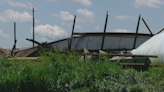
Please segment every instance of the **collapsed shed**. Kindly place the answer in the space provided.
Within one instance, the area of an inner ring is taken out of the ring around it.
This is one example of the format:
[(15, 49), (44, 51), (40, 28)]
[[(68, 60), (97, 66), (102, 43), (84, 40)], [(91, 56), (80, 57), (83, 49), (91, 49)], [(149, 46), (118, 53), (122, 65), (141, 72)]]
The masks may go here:
[[(136, 31), (135, 33), (130, 33), (112, 32), (106, 32), (106, 28), (108, 16), (108, 12), (106, 15), (106, 19), (104, 28), (104, 32), (85, 33), (80, 33), (74, 32), (75, 21), (76, 19), (76, 15), (75, 15), (72, 29), (72, 33), (71, 38), (67, 38), (56, 41), (51, 42), (42, 44), (38, 42), (33, 39), (25, 39), (31, 41), (34, 43), (38, 44), (38, 46), (37, 46), (23, 50), (15, 51), (12, 50), (11, 55), (13, 55), (15, 57), (36, 57), (38, 53), (38, 50), (40, 50), (40, 46), (43, 48), (50, 48), (54, 49), (54, 47), (55, 47), (60, 50), (65, 51), (80, 51), (82, 52), (84, 47), (90, 51), (91, 52), (98, 52), (99, 50), (108, 51), (108, 52), (113, 51), (126, 51), (124, 52), (130, 51), (138, 47), (143, 43), (156, 34), (152, 34), (151, 30), (149, 28), (143, 18), (142, 19), (148, 29), (150, 33), (151, 34), (138, 33), (139, 24), (140, 20), (140, 14), (139, 16)], [(15, 43), (13, 47), (14, 50), (16, 44), (16, 40), (15, 38)], [(78, 36), (72, 36), (74, 35), (80, 35)], [(161, 32), (163, 29), (160, 31)]]
[[(69, 38), (64, 39), (52, 42), (45, 44), (41, 44), (42, 48), (50, 48), (54, 49), (54, 47), (59, 48), (57, 49), (62, 50), (67, 51), (65, 50), (74, 51), (80, 51), (82, 52), (84, 47), (86, 47), (89, 51), (94, 52), (98, 52), (99, 50), (108, 51), (108, 52), (113, 51), (130, 51), (139, 46), (143, 43), (150, 38), (151, 38), (151, 36), (150, 34), (146, 34), (138, 33), (137, 39), (135, 43), (134, 40), (135, 42), (136, 33), (117, 33), (109, 32), (104, 35), (103, 33), (79, 33), (80, 36), (74, 37), (71, 39)], [(39, 49), (39, 46), (36, 46), (36, 47), (23, 50), (15, 52), (15, 57), (28, 57), (35, 56), (35, 53), (36, 55)], [(69, 44), (72, 39), (72, 44), (71, 45)], [(103, 35), (105, 39), (103, 41)], [(77, 34), (76, 32), (75, 34)]]

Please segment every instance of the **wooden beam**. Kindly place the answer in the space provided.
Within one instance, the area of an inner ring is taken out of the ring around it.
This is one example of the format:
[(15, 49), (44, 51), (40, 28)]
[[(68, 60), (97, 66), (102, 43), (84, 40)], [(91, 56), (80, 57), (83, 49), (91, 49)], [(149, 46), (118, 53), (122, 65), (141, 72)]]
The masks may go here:
[(153, 35), (150, 29), (143, 18), (142, 19), (142, 20), (146, 26), (152, 36), (153, 36)]
[(34, 43), (38, 43), (36, 44), (40, 45), (42, 44), (32, 39), (29, 39), (27, 38), (25, 39)]
[(8, 60), (37, 60), (41, 58), (42, 57), (11, 57), (13, 58), (8, 58)]
[[(77, 33), (74, 33), (74, 35), (85, 35), (86, 34), (90, 36), (91, 35), (96, 35), (101, 36), (105, 33), (103, 32), (87, 32), (83, 33), (79, 32), (75, 32)], [(104, 34), (113, 35), (118, 35), (116, 36), (121, 35), (128, 35), (128, 36), (132, 35), (133, 36), (137, 34), (135, 33), (129, 32), (125, 33), (121, 32), (107, 32)], [(138, 33), (138, 35), (143, 36), (150, 36), (151, 38), (151, 35), (150, 34), (142, 33)], [(155, 35), (154, 33), (153, 35)]]
[(156, 33), (158, 34), (164, 30), (164, 28), (163, 28), (158, 32)]
[(104, 43), (106, 30), (108, 17), (108, 10), (106, 14), (106, 19), (104, 27), (104, 32), (102, 41), (101, 50), (103, 50)]
[(69, 51), (70, 51), (72, 42), (74, 32), (74, 28), (76, 19), (76, 15), (75, 14), (74, 18), (72, 30), (71, 38), (69, 47)]
[[(158, 56), (154, 55), (144, 55), (130, 54), (101, 54), (102, 55), (116, 56), (120, 56), (131, 57), (145, 57), (158, 58)], [(95, 54), (91, 53), (87, 53), (86, 55), (101, 55), (99, 54), (101, 53), (93, 53)]]
[(137, 22), (136, 32), (136, 36), (134, 40), (133, 49), (135, 49), (136, 41), (138, 35), (138, 31), (140, 20), (140, 15), (139, 13), (138, 24)]
[(145, 65), (145, 63), (120, 63), (120, 65)]

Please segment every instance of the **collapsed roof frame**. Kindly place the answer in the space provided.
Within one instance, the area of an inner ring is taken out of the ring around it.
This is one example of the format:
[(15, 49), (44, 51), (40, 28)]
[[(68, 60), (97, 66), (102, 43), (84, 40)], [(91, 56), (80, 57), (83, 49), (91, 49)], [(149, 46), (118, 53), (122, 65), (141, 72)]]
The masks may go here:
[[(108, 10), (106, 14), (106, 19), (104, 27), (104, 32), (91, 32), (93, 33), (89, 32), (83, 33), (74, 32), (74, 28), (76, 19), (76, 15), (75, 14), (73, 24), (71, 38), (67, 37), (69, 38), (62, 39), (60, 40), (47, 43), (46, 44), (46, 45), (62, 41), (67, 40), (68, 40), (68, 50), (71, 51), (72, 44), (72, 40), (75, 38), (79, 38), (85, 35), (99, 35), (103, 36), (102, 42), (101, 45), (101, 50), (105, 50), (103, 49), (104, 45), (105, 36), (108, 35), (124, 35), (135, 36), (134, 42), (133, 44), (133, 48), (129, 49), (110, 49), (110, 51), (114, 51), (127, 50), (131, 50), (136, 48), (136, 41), (139, 35), (140, 36), (151, 37), (156, 34), (153, 34), (143, 18), (142, 19), (142, 20), (146, 26), (148, 30), (150, 33), (151, 34), (138, 33), (139, 26), (140, 20), (140, 13), (139, 16), (138, 21), (136, 29), (136, 32), (134, 33), (126, 33), (106, 32), (107, 23), (108, 17)], [(38, 44), (39, 45), (35, 47), (37, 47), (41, 45), (43, 45), (43, 44), (38, 42), (33, 39), (27, 39), (26, 37), (26, 40), (33, 42)], [(164, 28), (160, 30), (157, 34), (158, 34), (164, 30)], [(77, 37), (73, 37), (73, 35), (81, 35)], [(15, 44), (14, 44), (16, 47), (16, 34), (15, 37)], [(16, 28), (13, 29), (16, 30)], [(13, 46), (13, 48), (12, 51), (14, 48)]]
[[(84, 33), (80, 33), (74, 32), (74, 28), (76, 20), (76, 16), (75, 14), (73, 24), (71, 38), (67, 37), (69, 38), (59, 40), (57, 41), (51, 42), (46, 44), (49, 44), (62, 41), (67, 40), (68, 40), (68, 49), (70, 52), (72, 44), (72, 39), (76, 38), (72, 36), (75, 35), (82, 35), (80, 36), (88, 34), (91, 35), (95, 35), (95, 34), (99, 35), (103, 34), (103, 37), (101, 46), (101, 50), (103, 50), (104, 43), (105, 37), (105, 35), (110, 34), (118, 35), (119, 33), (119, 35), (122, 34), (131, 35), (135, 35), (136, 36), (134, 40), (133, 49), (137, 48), (136, 47), (136, 40), (138, 37), (139, 36), (147, 36), (145, 35), (153, 37), (152, 36), (156, 34), (152, 34), (151, 30), (150, 29), (146, 23), (142, 17), (142, 19), (144, 23), (148, 29), (150, 33), (151, 34), (146, 34), (138, 33), (139, 26), (140, 20), (140, 13), (139, 15), (136, 31), (136, 33), (120, 33), (116, 32), (118, 33), (114, 32), (106, 32), (107, 23), (108, 17), (108, 10), (106, 14), (106, 19), (104, 27), (104, 32), (91, 32), (93, 33), (88, 32)], [(36, 43), (37, 42), (38, 46), (39, 45), (37, 41), (34, 40), (28, 40)], [(114, 50), (118, 50), (120, 49), (116, 49)]]
[[(110, 32), (106, 32), (105, 35), (103, 34), (105, 33), (99, 32), (95, 33), (74, 33), (74, 35), (81, 35), (79, 36), (73, 37), (72, 40), (77, 38), (81, 38), (85, 36), (94, 36), (92, 35), (96, 36), (106, 36), (104, 37), (109, 36), (117, 36), (117, 37), (121, 35), (124, 36), (122, 35), (130, 36), (131, 36), (131, 37), (136, 35), (137, 34), (135, 33), (120, 33)], [(126, 49), (105, 49), (102, 47), (101, 46), (102, 49), (100, 50), (108, 51), (106, 50), (111, 51), (124, 51), (131, 50), (134, 48)], [(45, 44), (47, 45), (56, 43), (68, 40), (68, 44), (70, 39), (71, 40), (70, 38), (66, 38), (64, 39), (63, 39), (56, 41)], [(147, 38), (149, 38), (153, 35), (149, 34), (139, 33), (137, 35), (138, 36), (142, 37), (140, 36)], [(93, 50), (89, 50), (92, 51), (94, 51), (99, 50), (101, 49), (97, 49)], [(105, 38), (103, 41), (105, 42)], [(71, 51), (71, 49), (68, 50)], [(69, 49), (69, 44), (68, 47)], [(102, 46), (104, 46), (103, 44)]]
[[(76, 15), (75, 14), (74, 19), (72, 31), (71, 37), (71, 41), (69, 45), (69, 52), (70, 50), (73, 37), (73, 35), (79, 35), (90, 34), (94, 34), (94, 33), (74, 33), (74, 27), (76, 19)], [(108, 17), (108, 10), (106, 14), (106, 19), (104, 27), (103, 37), (102, 41), (101, 50), (103, 49), (105, 36), (106, 34), (106, 28)], [(136, 40), (139, 34), (138, 33), (139, 26), (140, 20), (140, 16), (141, 16), (139, 13), (138, 23), (137, 24), (136, 31), (135, 35), (136, 35), (133, 46), (133, 49), (137, 48), (135, 47), (136, 43)], [(149, 31), (151, 35), (152, 36), (156, 34), (153, 34), (148, 26), (143, 18), (142, 19), (143, 21)], [(164, 30), (164, 28), (157, 33), (157, 34)], [(143, 34), (141, 35), (145, 35), (147, 34)], [(99, 34), (101, 34), (101, 33), (97, 33)], [(97, 34), (96, 32), (95, 35), (96, 34)], [(110, 33), (110, 32), (109, 31), (109, 33)], [(118, 34), (119, 34), (119, 33), (118, 32)]]

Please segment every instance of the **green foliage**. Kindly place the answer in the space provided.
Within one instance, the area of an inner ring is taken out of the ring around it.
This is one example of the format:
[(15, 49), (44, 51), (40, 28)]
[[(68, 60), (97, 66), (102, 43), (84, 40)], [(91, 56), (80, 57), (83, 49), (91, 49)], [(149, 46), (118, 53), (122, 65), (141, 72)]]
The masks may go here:
[(42, 58), (37, 61), (14, 60), (10, 60), (10, 61), (4, 56), (0, 58), (0, 92), (56, 92), (64, 92), (68, 91), (75, 92), (151, 92), (164, 91), (164, 67), (155, 68), (155, 67), (150, 68), (149, 71), (141, 72), (139, 72), (135, 70), (130, 68), (122, 69), (122, 67), (116, 64), (109, 61), (104, 57), (96, 62), (79, 60), (79, 53), (77, 52), (67, 52), (69, 51), (64, 52), (64, 53), (56, 49), (54, 54), (51, 49), (42, 49), (39, 53)]

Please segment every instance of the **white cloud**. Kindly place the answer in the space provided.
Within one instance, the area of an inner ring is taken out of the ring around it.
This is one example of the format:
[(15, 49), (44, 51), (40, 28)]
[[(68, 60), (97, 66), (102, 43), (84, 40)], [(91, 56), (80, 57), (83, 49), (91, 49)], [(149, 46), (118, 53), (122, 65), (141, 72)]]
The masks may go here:
[(101, 27), (97, 26), (95, 27), (93, 28), (97, 30)]
[[(27, 12), (19, 13), (19, 12), (8, 9), (9, 10), (6, 10), (2, 13), (0, 15), (0, 21), (5, 22), (32, 22), (32, 16)], [(34, 21), (38, 22), (40, 21), (36, 20)]]
[(42, 41), (44, 42), (48, 40), (46, 37), (42, 37), (41, 40)]
[(10, 36), (8, 35), (2, 32), (4, 31), (0, 30), (0, 37), (4, 38), (8, 38)]
[(71, 0), (77, 3), (81, 4), (85, 6), (92, 6), (92, 2), (89, 0)]
[(3, 3), (6, 3), (13, 7), (22, 7), (28, 9), (29, 9), (34, 6), (29, 2), (25, 1), (21, 2), (14, 2), (11, 0), (2, 0)]
[[(52, 26), (48, 24), (44, 25), (39, 25), (35, 27), (35, 34), (40, 35), (38, 36), (44, 37), (40, 40), (44, 41), (43, 40), (51, 39), (52, 40), (56, 40), (68, 37), (66, 32), (65, 31), (65, 30), (60, 27), (56, 25)], [(32, 27), (31, 29), (31, 34), (32, 32)]]
[(74, 27), (77, 29), (82, 29), (82, 27), (78, 25)]
[[(77, 3), (78, 3), (85, 6), (92, 6), (92, 3), (91, 0), (71, 0)], [(59, 0), (45, 0), (50, 2), (52, 2), (52, 1), (59, 1)], [(60, 0), (60, 1), (64, 1), (64, 0)], [(66, 1), (66, 0), (65, 1)]]
[(115, 29), (111, 32), (132, 32), (130, 30), (122, 29)]
[(95, 17), (94, 13), (86, 9), (78, 9), (77, 12), (82, 18), (81, 19), (82, 22), (94, 22), (96, 20), (94, 19)]
[(132, 16), (128, 15), (119, 15), (121, 16), (116, 16), (116, 18), (122, 20), (131, 19), (135, 20), (136, 18)]
[(133, 7), (139, 8), (143, 6), (151, 8), (160, 8), (159, 4), (160, 5), (164, 5), (164, 1), (160, 0), (135, 0), (132, 4), (135, 6)]
[[(60, 14), (53, 14), (52, 16), (56, 17), (60, 17), (64, 22), (60, 23), (63, 25), (67, 25), (68, 26), (72, 25), (74, 18), (73, 14), (72, 16), (68, 11), (60, 11)], [(76, 22), (78, 20), (77, 18)]]
[[(86, 9), (78, 9), (77, 12), (79, 16), (76, 17), (76, 22), (94, 22), (95, 21), (95, 17), (94, 13)], [(60, 17), (64, 22), (62, 22), (62, 26), (63, 25), (67, 24), (68, 26), (73, 23), (74, 17), (74, 16), (67, 11), (60, 11), (60, 13), (58, 14), (53, 14), (52, 16), (56, 17)], [(67, 22), (69, 23), (66, 23)]]
[(54, 17), (61, 17), (63, 19), (61, 20), (68, 21), (73, 21), (74, 17), (73, 15), (69, 14), (69, 12), (67, 11), (60, 11), (60, 14), (53, 14)]
[(16, 48), (23, 48), (21, 46), (17, 45), (16, 44)]
[(63, 22), (60, 24), (70, 26), (74, 24), (71, 22)]
[(59, 1), (57, 0), (45, 0), (48, 1)]

